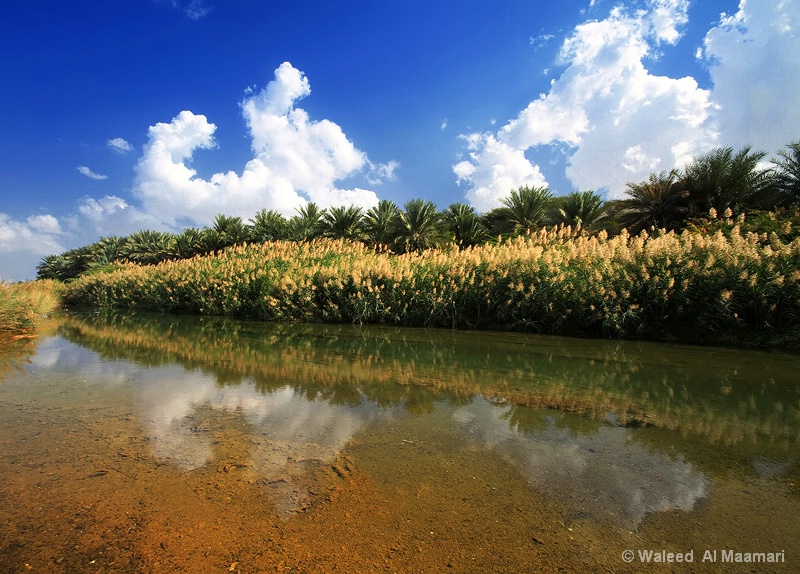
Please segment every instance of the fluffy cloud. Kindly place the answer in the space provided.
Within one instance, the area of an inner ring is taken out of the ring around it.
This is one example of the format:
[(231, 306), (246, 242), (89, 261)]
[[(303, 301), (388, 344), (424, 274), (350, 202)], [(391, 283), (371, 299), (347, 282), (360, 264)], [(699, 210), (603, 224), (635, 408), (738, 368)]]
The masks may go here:
[(79, 203), (78, 211), (85, 217), (93, 221), (99, 221), (107, 218), (129, 207), (127, 203), (122, 199), (115, 196), (105, 196), (99, 200), (89, 197), (83, 198)]
[(107, 146), (116, 151), (120, 153), (125, 153), (129, 152), (133, 150), (133, 146), (129, 142), (122, 138), (118, 137), (116, 138), (110, 139), (106, 141)]
[(54, 216), (47, 214), (37, 215), (29, 216), (26, 221), (27, 227), (36, 232), (42, 234), (57, 235), (62, 233), (61, 227), (59, 221)]
[(54, 246), (58, 246), (57, 236), (63, 232), (57, 219), (50, 215), (31, 215), (24, 221), (15, 220), (6, 214), (0, 212), (0, 251), (5, 253), (16, 251), (34, 254), (40, 254), (49, 253)]
[(245, 166), (241, 175), (232, 171), (214, 174), (208, 179), (197, 177), (197, 172), (187, 165), (196, 149), (210, 149), (216, 146), (213, 135), (217, 127), (203, 116), (184, 110), (169, 123), (159, 123), (149, 129), (149, 139), (137, 167), (137, 179), (134, 191), (147, 213), (159, 214), (170, 223), (183, 216), (203, 224), (209, 223), (217, 213), (249, 217), (262, 208), (273, 209), (288, 215), (309, 200), (326, 207), (333, 205), (352, 204), (367, 208), (377, 204), (378, 199), (373, 191), (361, 189), (339, 189), (335, 183), (372, 167), (372, 182), (389, 178), (398, 165), (392, 162), (375, 166), (347, 138), (339, 126), (330, 120), (312, 121), (305, 110), (295, 107), (296, 102), (310, 94), (310, 86), (307, 78), (287, 61), (275, 71), (275, 78), (262, 91), (248, 96), (241, 104), (242, 112), (251, 136), (254, 156)]
[(135, 192), (147, 211), (161, 214), (171, 223), (182, 213), (189, 216), (198, 214), (199, 208), (208, 204), (213, 196), (213, 185), (205, 180), (195, 177), (197, 172), (186, 165), (196, 149), (209, 149), (215, 146), (213, 136), (216, 126), (208, 122), (204, 115), (196, 115), (189, 111), (183, 111), (169, 123), (157, 123), (149, 128), (149, 140), (137, 165), (137, 178)]
[(377, 204), (377, 195), (363, 190), (336, 190), (335, 182), (355, 174), (368, 165), (367, 155), (355, 148), (337, 124), (328, 120), (312, 121), (304, 110), (294, 107), (294, 103), (310, 94), (310, 88), (307, 78), (286, 61), (275, 72), (275, 79), (261, 92), (243, 102), (242, 106), (243, 114), (252, 135), (252, 149), (261, 163), (269, 168), (277, 180), (286, 182), (297, 192), (303, 192), (312, 200), (324, 206), (334, 205), (343, 201), (367, 207)]
[(723, 14), (720, 23), (707, 34), (700, 55), (710, 66), (711, 76), (714, 84), (713, 97), (718, 106), (713, 117), (724, 135), (725, 145), (739, 146), (750, 143), (756, 148), (773, 153), (799, 137), (800, 109), (796, 103), (800, 98), (800, 60), (797, 56), (800, 51), (800, 0), (742, 0), (736, 13), (732, 15)]
[(31, 261), (46, 255), (64, 251), (61, 242), (63, 233), (60, 222), (54, 216), (47, 214), (31, 215), (23, 221), (14, 219), (5, 213), (0, 213), (0, 254), (3, 258), (0, 262), (0, 281), (11, 281), (27, 279), (32, 276)]
[(78, 166), (77, 171), (83, 175), (91, 179), (98, 180), (105, 180), (108, 176), (96, 173), (86, 166)]
[(549, 93), (541, 95), (494, 135), (469, 135), (470, 159), (453, 167), (458, 179), (471, 185), (466, 195), (476, 208), (494, 207), (513, 188), (528, 181), (513, 178), (520, 166), (524, 166), (529, 179), (538, 167), (524, 160), (524, 152), (539, 146), (555, 144), (568, 151), (566, 174), (575, 188), (583, 189), (606, 189), (613, 198), (624, 192), (626, 182), (645, 179), (649, 173), (682, 164), (693, 155), (706, 150), (720, 140), (712, 116), (715, 106), (709, 91), (701, 89), (692, 77), (672, 78), (650, 74), (644, 63), (663, 46), (676, 43), (680, 38), (680, 27), (687, 22), (688, 1), (684, 0), (651, 0), (647, 10), (628, 11), (621, 7), (614, 7), (606, 19), (580, 24), (561, 46), (558, 63), (566, 67), (560, 78), (552, 81)]
[(546, 186), (547, 182), (537, 166), (533, 165), (524, 155), (524, 150), (509, 145), (488, 134), (473, 134), (466, 137), (470, 159), (461, 162), (452, 167), (460, 182), (465, 181), (471, 184), (467, 196), (470, 203), (479, 211), (487, 211), (499, 205), (499, 200), (519, 185)]

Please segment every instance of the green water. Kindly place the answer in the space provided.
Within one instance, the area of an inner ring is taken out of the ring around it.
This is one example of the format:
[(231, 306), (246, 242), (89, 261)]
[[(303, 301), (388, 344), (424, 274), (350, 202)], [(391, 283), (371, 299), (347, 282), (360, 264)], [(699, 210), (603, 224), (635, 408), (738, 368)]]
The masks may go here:
[[(793, 572), (800, 569), (800, 445), (800, 360), (794, 355), (672, 345), (505, 334), (346, 326), (280, 325), (189, 317), (93, 315), (67, 318), (57, 335), (27, 346), (0, 384), (2, 466), (0, 470), (0, 569), (4, 571), (192, 571), (199, 563), (217, 571), (328, 571), (335, 566), (351, 571), (578, 571)], [(643, 564), (638, 551), (691, 552), (692, 563)], [(735, 563), (736, 553), (764, 553), (779, 563)], [(187, 540), (180, 533), (204, 524), (209, 541)], [(633, 564), (621, 559), (624, 549), (636, 552)]]

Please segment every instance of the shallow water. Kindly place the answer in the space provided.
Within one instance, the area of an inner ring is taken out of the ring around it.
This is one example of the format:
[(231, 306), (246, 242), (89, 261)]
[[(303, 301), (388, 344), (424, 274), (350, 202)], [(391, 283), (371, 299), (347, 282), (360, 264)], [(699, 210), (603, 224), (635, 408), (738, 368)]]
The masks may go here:
[[(800, 445), (800, 361), (794, 355), (657, 344), (392, 328), (311, 325), (291, 326), (201, 318), (108, 315), (66, 318), (55, 336), (20, 343), (16, 358), (6, 347), (0, 398), (0, 572), (330, 572), (672, 572), (796, 572), (800, 567)], [(692, 563), (656, 563), (657, 553), (645, 564), (648, 551), (680, 553)], [(625, 550), (633, 550), (633, 563), (622, 559)]]

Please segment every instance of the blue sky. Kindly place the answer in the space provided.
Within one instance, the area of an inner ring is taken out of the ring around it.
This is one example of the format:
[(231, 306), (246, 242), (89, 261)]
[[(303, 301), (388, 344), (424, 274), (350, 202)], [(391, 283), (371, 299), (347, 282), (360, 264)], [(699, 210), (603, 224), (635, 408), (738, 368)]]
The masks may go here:
[(626, 0), (375, 2), (330, 1), (144, 0), (84, 1), (28, 0), (0, 6), (0, 127), (0, 280), (31, 279), (42, 256), (143, 228), (179, 231), (185, 226), (206, 226), (218, 212), (248, 218), (263, 207), (289, 214), (310, 199), (324, 206), (350, 203), (368, 207), (385, 198), (400, 204), (417, 197), (433, 200), (441, 208), (461, 200), (485, 212), (517, 185), (548, 185), (557, 194), (594, 188), (608, 198), (621, 197), (627, 181), (642, 181), (651, 172), (683, 165), (691, 157), (715, 146), (752, 146), (772, 153), (800, 136), (800, 39), (800, 0)]

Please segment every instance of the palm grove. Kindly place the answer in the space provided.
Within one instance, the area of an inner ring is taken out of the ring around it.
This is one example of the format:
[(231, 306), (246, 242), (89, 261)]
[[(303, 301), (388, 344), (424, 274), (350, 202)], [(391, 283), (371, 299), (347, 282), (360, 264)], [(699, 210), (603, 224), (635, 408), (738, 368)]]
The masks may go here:
[(688, 228), (707, 233), (719, 226), (716, 216), (747, 215), (753, 232), (778, 232), (784, 240), (796, 237), (791, 223), (800, 224), (800, 141), (790, 143), (767, 163), (766, 154), (747, 147), (735, 152), (733, 148), (718, 148), (693, 159), (684, 169), (651, 174), (647, 181), (627, 184), (625, 199), (605, 201), (592, 190), (555, 197), (548, 188), (523, 186), (511, 191), (499, 207), (481, 215), (467, 204), (457, 203), (440, 212), (433, 202), (415, 198), (400, 208), (386, 199), (367, 211), (350, 205), (323, 209), (310, 202), (289, 219), (274, 211), (262, 210), (248, 221), (220, 214), (209, 229), (188, 228), (177, 234), (142, 229), (126, 237), (105, 237), (92, 244), (44, 258), (37, 267), (38, 279), (70, 280), (123, 261), (145, 265), (209, 254), (233, 245), (277, 241), (306, 241), (322, 237), (359, 241), (380, 250), (404, 253), (452, 244), (464, 248), (553, 226), (567, 226), (589, 234), (604, 231), (612, 236), (625, 229), (632, 235), (651, 230), (681, 231)]

